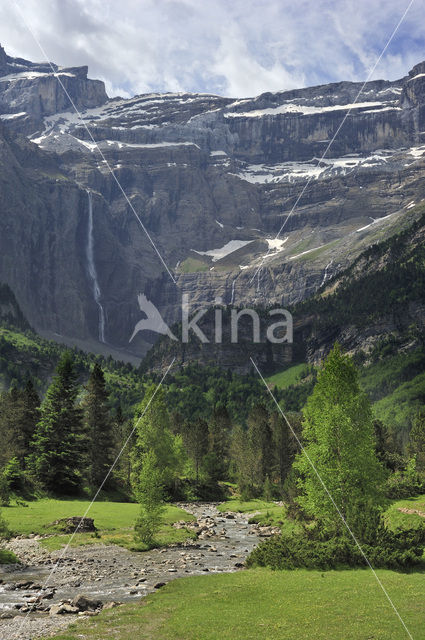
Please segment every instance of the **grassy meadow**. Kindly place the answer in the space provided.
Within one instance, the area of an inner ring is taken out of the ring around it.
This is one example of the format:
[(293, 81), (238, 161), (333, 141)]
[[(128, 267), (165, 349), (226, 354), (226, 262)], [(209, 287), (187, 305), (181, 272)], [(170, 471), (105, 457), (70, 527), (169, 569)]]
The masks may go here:
[[(343, 640), (402, 640), (408, 636), (370, 571), (366, 569), (322, 572), (302, 570), (292, 571), (271, 571), (267, 569), (253, 569), (240, 572), (179, 579), (168, 584), (158, 592), (147, 597), (139, 604), (127, 605), (103, 613), (98, 617), (73, 625), (66, 631), (55, 636), (56, 640), (103, 640), (107, 638), (149, 640)], [(405, 574), (382, 570), (378, 574), (415, 640), (425, 639), (424, 613), (425, 582), (423, 573)]]
[[(86, 533), (77, 533), (71, 542), (72, 546), (85, 544), (114, 543), (138, 551), (146, 550), (146, 546), (141, 543), (135, 543), (133, 535), (133, 527), (141, 506), (135, 503), (107, 502), (95, 502), (86, 516), (93, 518), (98, 531), (97, 535)], [(90, 502), (83, 500), (63, 500), (47, 498), (25, 503), (27, 506), (13, 504), (2, 508), (2, 513), (12, 532), (17, 535), (40, 534), (55, 534), (54, 528), (48, 526), (54, 521), (61, 518), (76, 516), (83, 516)], [(193, 520), (193, 516), (187, 512), (173, 505), (166, 505), (161, 529), (158, 533), (156, 543), (160, 546), (182, 541), (194, 535), (185, 529), (176, 529), (172, 527), (173, 523), (181, 520), (188, 521)], [(59, 549), (70, 540), (70, 534), (57, 534), (41, 540), (43, 546), (50, 550)]]

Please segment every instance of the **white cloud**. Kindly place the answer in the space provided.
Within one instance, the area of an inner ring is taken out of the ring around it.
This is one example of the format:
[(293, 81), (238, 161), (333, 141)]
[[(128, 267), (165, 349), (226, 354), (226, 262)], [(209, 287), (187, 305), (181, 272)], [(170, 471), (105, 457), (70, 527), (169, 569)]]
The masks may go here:
[[(66, 66), (89, 64), (90, 76), (104, 79), (109, 93), (127, 95), (151, 91), (209, 91), (238, 97), (332, 81), (364, 80), (408, 3), (396, 0), (268, 0), (132, 0), (17, 0), (38, 40), (53, 61)], [(415, 3), (376, 71), (375, 77), (394, 78), (404, 76), (410, 67), (424, 57), (425, 26), (420, 3)], [(12, 1), (0, 3), (0, 41), (10, 54), (40, 60), (43, 56), (21, 21)]]

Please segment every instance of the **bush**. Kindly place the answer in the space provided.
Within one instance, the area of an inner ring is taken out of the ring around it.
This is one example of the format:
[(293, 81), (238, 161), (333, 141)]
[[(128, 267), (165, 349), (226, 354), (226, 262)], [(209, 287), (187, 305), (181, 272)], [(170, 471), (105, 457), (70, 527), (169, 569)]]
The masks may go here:
[(4, 549), (0, 549), (0, 565), (5, 564), (14, 564), (19, 563), (19, 560), (14, 553), (8, 550)]
[(21, 467), (19, 461), (15, 456), (9, 460), (4, 469), (3, 476), (9, 490), (10, 491), (15, 492), (19, 494), (28, 495), (30, 488), (30, 484), (28, 480), (26, 472)]
[(424, 479), (416, 470), (416, 462), (414, 456), (408, 463), (405, 470), (396, 472), (390, 475), (385, 484), (385, 493), (388, 498), (395, 499), (401, 499), (419, 495), (425, 491), (425, 484)]
[[(265, 566), (275, 569), (290, 569), (303, 568), (325, 570), (347, 567), (357, 567), (366, 566), (366, 562), (361, 552), (348, 533), (326, 539), (319, 539), (306, 529), (303, 535), (298, 534), (281, 535), (262, 542), (250, 555), (247, 561), (247, 566)], [(398, 531), (395, 534), (382, 526), (376, 532), (375, 543), (359, 541), (362, 549), (367, 558), (374, 568), (403, 569), (421, 565), (425, 542), (425, 525), (416, 530)]]
[(11, 537), (11, 533), (6, 522), (2, 516), (1, 511), (0, 513), (0, 540), (7, 539)]
[(8, 506), (10, 501), (10, 491), (8, 483), (4, 473), (3, 471), (1, 474), (0, 472), (0, 506)]

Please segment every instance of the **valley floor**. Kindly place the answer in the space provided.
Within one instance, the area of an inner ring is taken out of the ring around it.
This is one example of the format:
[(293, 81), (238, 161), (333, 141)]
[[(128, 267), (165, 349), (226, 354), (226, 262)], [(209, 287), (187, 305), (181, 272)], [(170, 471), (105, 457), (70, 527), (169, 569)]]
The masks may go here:
[[(409, 637), (370, 570), (310, 571), (271, 571), (267, 569), (240, 570), (249, 552), (258, 544), (260, 537), (293, 525), (286, 517), (282, 503), (230, 500), (222, 504), (187, 504), (167, 507), (168, 546), (136, 554), (124, 547), (138, 509), (138, 505), (121, 503), (96, 503), (91, 514), (101, 530), (101, 538), (87, 538), (87, 534), (77, 534), (76, 545), (67, 549), (47, 588), (42, 590), (41, 609), (45, 604), (45, 612), (31, 613), (21, 629), (27, 605), (40, 591), (40, 587), (16, 587), (17, 583), (28, 580), (43, 586), (61, 552), (60, 546), (70, 537), (55, 535), (46, 539), (29, 534), (43, 531), (52, 518), (83, 512), (83, 502), (40, 500), (25, 506), (16, 506), (3, 509), (10, 523), (22, 535), (7, 543), (24, 564), (20, 566), (0, 566), (0, 611), (13, 612), (14, 617), (0, 620), (0, 640), (31, 640), (56, 634), (56, 640), (223, 640), (397, 640)], [(424, 613), (425, 589), (425, 572), (402, 573), (380, 570), (377, 574), (415, 640), (425, 639)], [(106, 602), (117, 601), (125, 604), (87, 619), (73, 614), (47, 615), (48, 606), (74, 598), (78, 593)], [(415, 527), (422, 522), (425, 511), (425, 495), (411, 499), (395, 502), (386, 514), (389, 526)], [(197, 541), (190, 537), (185, 524), (188, 519), (197, 520)], [(112, 535), (118, 536), (119, 546), (112, 544)], [(181, 540), (173, 539), (174, 534), (182, 535)], [(171, 525), (179, 520), (178, 529)]]
[[(55, 640), (104, 640), (111, 637), (120, 640), (234, 640), (367, 640), (402, 640), (409, 637), (370, 570), (351, 570), (322, 572), (301, 570), (295, 571), (272, 571), (265, 569), (252, 569), (238, 573), (187, 578), (176, 580), (138, 604), (128, 605), (106, 612), (85, 622), (74, 624), (65, 632), (55, 636)], [(403, 574), (380, 569), (378, 574), (413, 637), (417, 640), (425, 639), (424, 614), (425, 582), (423, 573)]]

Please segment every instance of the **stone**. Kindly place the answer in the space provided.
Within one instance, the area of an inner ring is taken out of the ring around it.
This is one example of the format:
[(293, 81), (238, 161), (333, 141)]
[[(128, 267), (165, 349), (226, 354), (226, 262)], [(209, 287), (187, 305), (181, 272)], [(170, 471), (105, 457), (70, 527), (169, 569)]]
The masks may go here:
[(119, 606), (123, 603), (121, 603), (117, 601), (110, 601), (112, 602), (108, 602), (103, 605), (103, 610), (108, 610)]
[[(94, 520), (92, 518), (76, 516), (72, 516), (74, 517), (63, 518), (56, 520), (48, 525), (49, 528), (53, 528), (64, 533), (74, 533), (78, 527), (78, 533), (89, 532), (96, 532), (97, 530), (94, 524)], [(72, 558), (67, 560), (72, 563), (74, 560)]]
[(167, 584), (164, 582), (159, 582), (154, 585), (155, 590), (156, 589), (157, 589), (161, 588)]
[(90, 599), (82, 594), (78, 594), (71, 602), (72, 606), (76, 607), (79, 611), (83, 611), (94, 610), (99, 609), (102, 605), (102, 601), (98, 600), (94, 600)]
[(15, 616), (10, 612), (6, 611), (7, 612), (2, 613), (0, 617), (0, 619), (4, 619), (3, 620), (7, 619), (11, 619)]

